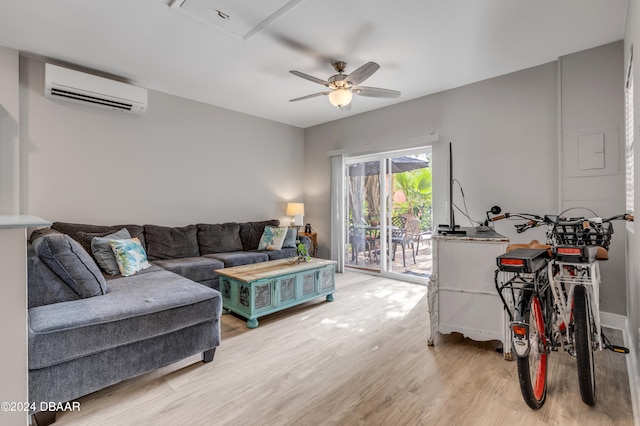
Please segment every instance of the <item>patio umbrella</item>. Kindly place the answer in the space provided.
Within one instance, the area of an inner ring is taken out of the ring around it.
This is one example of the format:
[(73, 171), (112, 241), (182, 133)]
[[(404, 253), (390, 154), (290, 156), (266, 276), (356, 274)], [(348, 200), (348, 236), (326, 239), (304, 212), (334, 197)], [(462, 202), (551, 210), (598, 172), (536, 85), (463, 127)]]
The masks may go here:
[[(407, 156), (392, 158), (391, 161), (391, 169), (392, 173), (399, 173), (422, 168), (426, 168), (430, 165), (428, 161)], [(380, 171), (380, 162), (376, 160), (362, 163), (353, 164), (349, 166), (349, 176), (353, 177), (358, 176), (368, 176), (379, 175)]]

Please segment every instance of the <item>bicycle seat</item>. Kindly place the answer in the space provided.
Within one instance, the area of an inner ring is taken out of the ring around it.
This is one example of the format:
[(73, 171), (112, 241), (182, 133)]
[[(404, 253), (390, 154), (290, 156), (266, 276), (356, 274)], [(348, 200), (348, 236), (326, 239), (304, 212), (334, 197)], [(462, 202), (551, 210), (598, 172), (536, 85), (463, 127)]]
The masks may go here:
[(552, 257), (551, 246), (547, 244), (542, 244), (537, 240), (533, 240), (528, 243), (517, 243), (511, 244), (507, 247), (505, 252), (507, 253), (518, 248), (533, 249), (547, 250), (550, 258)]
[(597, 246), (597, 250), (596, 259), (601, 260), (608, 260), (608, 251), (604, 248), (600, 246)]

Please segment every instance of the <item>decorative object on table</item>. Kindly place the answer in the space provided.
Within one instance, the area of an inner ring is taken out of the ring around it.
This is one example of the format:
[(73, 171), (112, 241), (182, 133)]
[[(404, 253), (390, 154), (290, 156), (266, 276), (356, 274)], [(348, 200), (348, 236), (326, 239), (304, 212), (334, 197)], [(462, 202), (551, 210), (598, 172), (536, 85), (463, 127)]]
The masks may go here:
[(299, 237), (307, 237), (311, 241), (311, 245), (308, 250), (309, 254), (313, 257), (317, 257), (317, 232), (316, 232), (312, 229), (311, 228), (311, 232), (298, 232), (297, 235)]
[(286, 212), (287, 216), (293, 216), (292, 225), (296, 227), (298, 231), (303, 224), (304, 208), (304, 203), (288, 203)]
[(305, 233), (310, 233), (312, 232), (312, 228), (310, 223), (307, 223), (305, 227)]
[(296, 241), (297, 246), (298, 262), (306, 262), (310, 260), (311, 258), (304, 243), (303, 243), (299, 240)]

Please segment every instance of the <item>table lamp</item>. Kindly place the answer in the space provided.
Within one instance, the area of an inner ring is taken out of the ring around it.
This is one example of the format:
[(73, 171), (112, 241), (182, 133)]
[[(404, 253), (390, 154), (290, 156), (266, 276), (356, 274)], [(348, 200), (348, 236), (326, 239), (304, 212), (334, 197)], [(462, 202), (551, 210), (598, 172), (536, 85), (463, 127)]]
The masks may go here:
[(294, 216), (292, 223), (298, 231), (303, 224), (304, 204), (302, 203), (288, 203), (286, 212), (287, 216)]

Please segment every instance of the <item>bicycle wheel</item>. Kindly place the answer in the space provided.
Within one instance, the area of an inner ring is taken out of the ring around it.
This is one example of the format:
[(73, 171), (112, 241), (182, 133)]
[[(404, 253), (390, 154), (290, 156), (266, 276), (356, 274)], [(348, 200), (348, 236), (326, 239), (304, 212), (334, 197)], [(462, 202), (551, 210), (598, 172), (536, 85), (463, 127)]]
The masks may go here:
[(547, 343), (545, 335), (545, 327), (541, 304), (538, 296), (529, 292), (523, 292), (519, 305), (519, 316), (518, 321), (524, 322), (529, 325), (529, 344), (530, 348), (529, 353), (526, 357), (517, 357), (517, 363), (519, 380), (522, 394), (525, 401), (530, 408), (537, 409), (541, 408), (545, 402), (547, 390)]
[(574, 290), (574, 303), (575, 345), (579, 386), (581, 397), (584, 403), (591, 406), (595, 404), (595, 380), (594, 357), (594, 347), (593, 345), (595, 329), (591, 311), (585, 287), (581, 285), (577, 285)]

